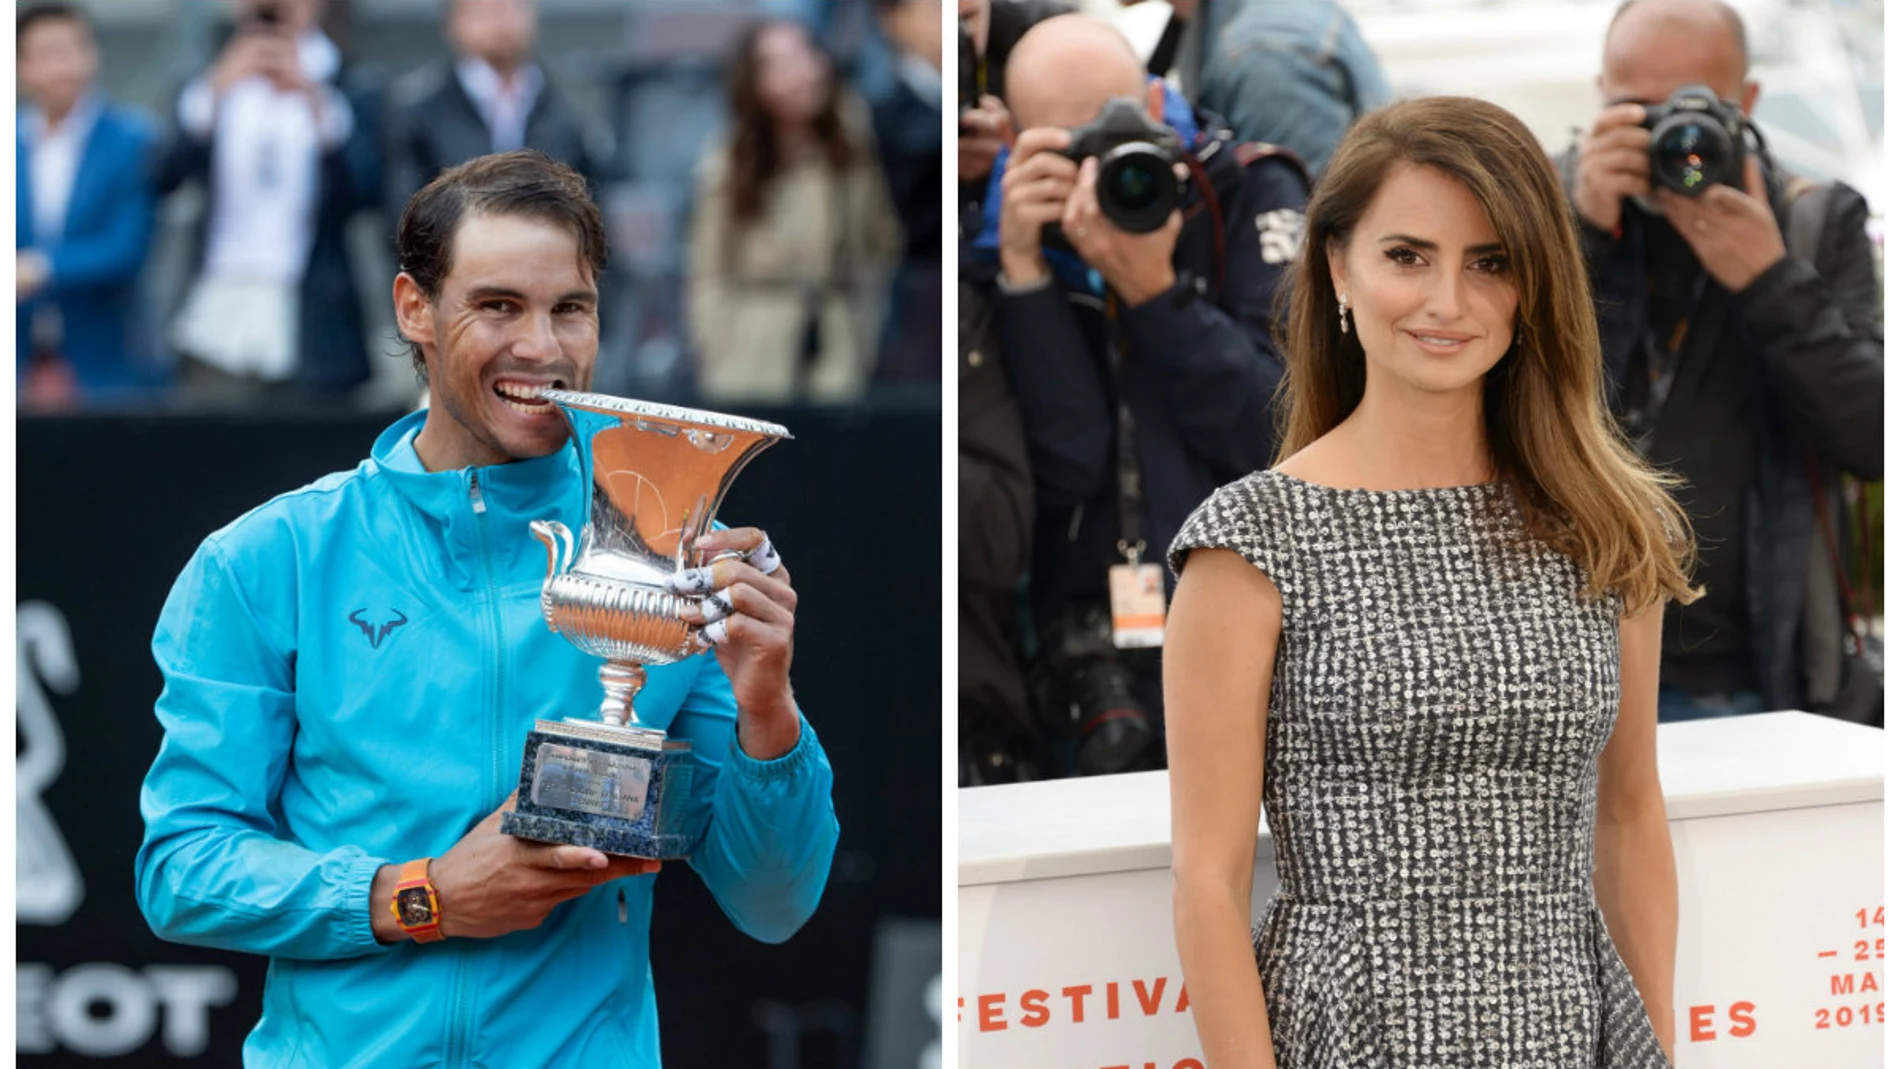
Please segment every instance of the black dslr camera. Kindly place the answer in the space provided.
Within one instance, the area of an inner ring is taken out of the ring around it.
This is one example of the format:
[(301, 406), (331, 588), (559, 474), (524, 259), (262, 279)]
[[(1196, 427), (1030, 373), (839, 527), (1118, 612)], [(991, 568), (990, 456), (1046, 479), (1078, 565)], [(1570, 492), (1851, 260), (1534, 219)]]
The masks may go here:
[(1651, 131), (1651, 175), (1653, 184), (1690, 196), (1699, 196), (1718, 183), (1744, 189), (1744, 171), (1747, 148), (1744, 137), (1749, 124), (1739, 109), (1721, 101), (1709, 87), (1692, 84), (1676, 90), (1662, 106), (1646, 106), (1643, 126)]
[[(1097, 197), (1103, 215), (1118, 228), (1129, 233), (1147, 233), (1160, 228), (1181, 202), (1185, 187), (1173, 168), (1184, 159), (1180, 139), (1170, 126), (1150, 120), (1144, 108), (1132, 98), (1120, 97), (1111, 99), (1093, 122), (1070, 130), (1071, 146), (1057, 153), (1079, 163), (1090, 157), (1098, 158)], [(1045, 228), (1045, 243), (1061, 246), (1059, 226), (1052, 224)], [(1053, 229), (1056, 240), (1049, 240)]]
[(1156, 734), (1139, 695), (1139, 685), (1128, 662), (1143, 653), (1153, 655), (1155, 651), (1119, 651), (1113, 644), (1111, 622), (1106, 605), (1084, 602), (1066, 606), (1040, 629), (1041, 650), (1032, 679), (1034, 698), (1052, 738), (1074, 745), (1076, 770), (1084, 776), (1130, 771), (1139, 769)]

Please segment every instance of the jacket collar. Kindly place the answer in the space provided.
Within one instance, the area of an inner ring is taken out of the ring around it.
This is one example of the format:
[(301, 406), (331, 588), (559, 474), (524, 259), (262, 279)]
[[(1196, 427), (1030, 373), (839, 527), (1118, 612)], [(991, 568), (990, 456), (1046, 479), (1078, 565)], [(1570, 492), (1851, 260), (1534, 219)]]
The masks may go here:
[(512, 567), (517, 558), (545, 560), (544, 553), (528, 534), (527, 525), (530, 520), (559, 518), (572, 525), (584, 512), (586, 486), (579, 477), (576, 450), (569, 445), (545, 457), (432, 472), (425, 469), (413, 444), (428, 414), (425, 408), (403, 416), (378, 436), (368, 463), (426, 522), (443, 530), (449, 549), (448, 566), (464, 587), (472, 586), (479, 572), (476, 562), (483, 543), (480, 526), (485, 519), (491, 532), (509, 533), (488, 547), (506, 569)]

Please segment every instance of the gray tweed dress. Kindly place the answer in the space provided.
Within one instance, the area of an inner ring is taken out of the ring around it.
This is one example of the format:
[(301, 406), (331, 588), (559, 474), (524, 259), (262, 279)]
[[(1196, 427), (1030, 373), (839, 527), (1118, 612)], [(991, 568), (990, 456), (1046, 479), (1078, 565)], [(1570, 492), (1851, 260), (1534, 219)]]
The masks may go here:
[(1231, 548), (1266, 573), (1283, 595), (1283, 626), (1270, 694), (1263, 797), (1281, 888), (1253, 929), (1278, 1069), (1669, 1069), (1632, 979), (1609, 936), (1591, 883), (1598, 758), (1612, 731), (1619, 699), (1619, 602), (1579, 600), (1583, 571), (1561, 553), (1521, 547), (1521, 515), (1502, 485), (1399, 491), (1340, 490), (1266, 471), (1221, 488), (1190, 516), (1169, 552), (1175, 570), (1193, 547)]

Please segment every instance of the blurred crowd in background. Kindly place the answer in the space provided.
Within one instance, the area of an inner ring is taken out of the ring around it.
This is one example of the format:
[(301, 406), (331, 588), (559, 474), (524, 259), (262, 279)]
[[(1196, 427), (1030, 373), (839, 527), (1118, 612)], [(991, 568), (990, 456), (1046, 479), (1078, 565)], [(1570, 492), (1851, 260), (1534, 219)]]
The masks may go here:
[(935, 398), (941, 377), (941, 49), (946, 16), (938, 0), (119, 0), (83, 3), (21, 2), (16, 13), (20, 120), (16, 154), (17, 368), (21, 409), (44, 412), (130, 408), (205, 410), (412, 406), (422, 393), (396, 334), (389, 298), (395, 228), (408, 197), (443, 169), (478, 155), (521, 147), (541, 150), (587, 175), (609, 222), (612, 260), (602, 279), (602, 341), (595, 390), (711, 406), (856, 403), (886, 396)]

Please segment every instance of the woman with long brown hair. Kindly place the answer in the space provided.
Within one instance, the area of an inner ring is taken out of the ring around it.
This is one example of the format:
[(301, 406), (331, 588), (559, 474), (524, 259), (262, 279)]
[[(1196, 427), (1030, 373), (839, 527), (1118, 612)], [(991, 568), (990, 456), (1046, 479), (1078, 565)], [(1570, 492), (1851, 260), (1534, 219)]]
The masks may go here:
[[(1307, 242), (1291, 278), (1278, 464), (1218, 490), (1185, 524), (1169, 555), (1180, 577), (1164, 647), (1177, 941), (1208, 1068), (1395, 1069), (1412, 1066), (1664, 1069), (1673, 1050), (1674, 864), (1654, 754), (1661, 612), (1665, 600), (1690, 600), (1688, 526), (1665, 477), (1645, 467), (1620, 437), (1600, 400), (1598, 343), (1587, 276), (1565, 198), (1533, 135), (1512, 115), (1484, 101), (1431, 97), (1371, 113), (1347, 135), (1309, 205)], [(1248, 937), (1257, 830), (1263, 799), (1280, 888)]]
[(728, 135), (710, 144), (700, 163), (691, 240), (688, 317), (703, 396), (717, 402), (851, 401), (861, 394), (873, 371), (877, 340), (901, 235), (879, 164), (866, 105), (839, 82), (831, 64), (799, 23), (761, 20), (740, 33), (726, 72), (731, 124)]

